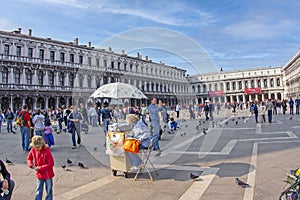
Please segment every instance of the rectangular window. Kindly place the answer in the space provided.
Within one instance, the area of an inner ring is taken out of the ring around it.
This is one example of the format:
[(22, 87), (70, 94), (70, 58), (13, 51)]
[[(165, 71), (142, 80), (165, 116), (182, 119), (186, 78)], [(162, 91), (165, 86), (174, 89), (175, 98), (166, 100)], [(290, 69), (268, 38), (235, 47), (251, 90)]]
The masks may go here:
[(96, 61), (96, 65), (99, 69), (100, 65), (100, 61), (97, 57)]
[(65, 62), (65, 53), (61, 52), (60, 55), (60, 60), (61, 62)]
[(33, 48), (28, 48), (28, 58), (33, 58)]
[(116, 63), (118, 64), (118, 70), (120, 70), (120, 67), (121, 63), (120, 62)]
[(111, 61), (111, 68), (114, 69), (114, 61)]
[(81, 54), (79, 57), (79, 64), (83, 64), (83, 56)]
[(70, 54), (70, 63), (74, 63), (74, 54)]
[(104, 66), (106, 69), (107, 65), (107, 60), (102, 61), (104, 62)]
[(4, 69), (2, 72), (2, 83), (7, 84), (8, 82), (8, 70), (9, 69), (5, 68)]
[(55, 51), (50, 51), (50, 61), (54, 62), (55, 60)]
[(21, 46), (17, 46), (16, 49), (16, 56), (21, 56)]
[(91, 66), (92, 64), (92, 62), (91, 59), (92, 61), (91, 57), (88, 57), (88, 65)]
[(40, 49), (39, 52), (39, 59), (43, 60), (44, 58), (44, 49)]
[(8, 56), (9, 54), (9, 48), (10, 46), (9, 45), (5, 45), (4, 48), (4, 55)]
[(128, 70), (126, 69), (127, 67), (127, 63), (124, 63), (124, 71)]

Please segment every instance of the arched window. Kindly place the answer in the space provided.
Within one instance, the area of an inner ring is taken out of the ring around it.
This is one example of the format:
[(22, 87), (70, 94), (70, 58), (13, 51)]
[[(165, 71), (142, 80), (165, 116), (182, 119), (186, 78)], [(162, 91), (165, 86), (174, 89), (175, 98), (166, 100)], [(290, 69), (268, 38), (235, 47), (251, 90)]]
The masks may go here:
[(245, 88), (248, 88), (248, 81), (245, 81)]
[(277, 81), (277, 83), (278, 88), (281, 84), (280, 83), (280, 78), (277, 78), (276, 83)]
[(201, 92), (200, 87), (200, 85), (197, 86), (198, 92), (199, 94)]
[(229, 90), (230, 90), (230, 83), (228, 81), (226, 84), (226, 89)]
[(65, 78), (64, 72), (61, 72), (59, 75), (59, 84), (60, 86), (64, 86), (64, 82)]
[(236, 82), (233, 82), (232, 85), (233, 90), (236, 90)]
[(224, 90), (224, 83), (221, 83), (220, 89), (223, 90)]
[(92, 76), (90, 75), (88, 75), (87, 78), (88, 87), (91, 87), (92, 83)]
[(8, 82), (8, 69), (6, 68), (4, 68), (2, 72), (2, 83), (7, 84)]
[(28, 69), (26, 71), (26, 78), (27, 84), (30, 84), (31, 86), (32, 82), (32, 71)]
[(83, 79), (84, 79), (82, 74), (79, 74), (78, 77), (79, 83), (79, 87), (83, 87)]
[(49, 84), (50, 86), (54, 86), (54, 80), (55, 74), (54, 76), (54, 71), (49, 71), (48, 75), (49, 79)]
[(273, 87), (274, 87), (274, 81), (273, 77), (270, 81), (270, 86)]
[(241, 91), (242, 87), (242, 82), (240, 80), (238, 83), (238, 87)]
[(69, 83), (70, 87), (74, 87), (74, 75), (75, 74), (71, 73), (69, 75)]
[(21, 74), (19, 69), (15, 69), (14, 76), (15, 80), (15, 84), (20, 84), (20, 78)]
[(254, 80), (251, 80), (251, 87), (254, 88), (255, 87)]
[(216, 83), (215, 83), (214, 88), (216, 90), (220, 89), (218, 88), (218, 84)]
[(267, 88), (267, 79), (264, 79), (264, 87)]
[(258, 87), (261, 87), (261, 80), (258, 80), (257, 83)]
[(44, 77), (43, 71), (39, 70), (41, 71), (38, 71), (38, 83), (39, 85), (43, 85), (43, 75)]
[(207, 92), (207, 88), (205, 84), (203, 86), (203, 92), (206, 93)]

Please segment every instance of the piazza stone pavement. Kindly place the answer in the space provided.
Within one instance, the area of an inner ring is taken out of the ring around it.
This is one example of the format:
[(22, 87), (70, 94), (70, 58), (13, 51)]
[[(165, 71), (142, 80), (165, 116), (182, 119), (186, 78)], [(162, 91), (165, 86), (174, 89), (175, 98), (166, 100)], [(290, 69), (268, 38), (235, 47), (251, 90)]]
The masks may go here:
[[(162, 151), (160, 156), (155, 157), (156, 152), (152, 152), (151, 159), (158, 171), (158, 175), (151, 171), (154, 181), (150, 180), (145, 172), (134, 182), (134, 172), (128, 174), (128, 178), (123, 177), (123, 172), (118, 172), (117, 176), (113, 176), (109, 164), (109, 157), (105, 152), (104, 142), (105, 138), (101, 127), (91, 127), (88, 134), (82, 134), (83, 145), (75, 149), (71, 149), (71, 135), (67, 133), (54, 134), (56, 144), (50, 148), (55, 160), (54, 199), (62, 200), (67, 199), (159, 199), (174, 199), (191, 200), (196, 199), (207, 200), (278, 199), (280, 192), (285, 188), (286, 173), (290, 170), (300, 167), (298, 160), (300, 152), (299, 138), (300, 120), (299, 115), (293, 115), (291, 120), (289, 114), (279, 114), (274, 116), (273, 123), (256, 123), (248, 110), (239, 111), (234, 115), (228, 110), (223, 111), (214, 118), (215, 124), (210, 121), (204, 122), (204, 116), (194, 119), (189, 119), (188, 112), (183, 111), (179, 120), (180, 128), (174, 134), (170, 134), (165, 130), (160, 141)], [(19, 130), (14, 134), (5, 132), (7, 127), (3, 126), (0, 135), (0, 148), (1, 154), (0, 159), (5, 160), (5, 158), (13, 161), (13, 165), (5, 164), (16, 184), (12, 199), (21, 200), (34, 199), (36, 183), (35, 172), (26, 165), (26, 153), (22, 151)], [(247, 188), (242, 188), (235, 184), (235, 176), (251, 185)], [(68, 158), (73, 161), (73, 165), (66, 165), (66, 169), (62, 168)], [(190, 172), (200, 177), (194, 181), (190, 179)], [(86, 167), (85, 169), (78, 167), (78, 162), (82, 162)], [(203, 132), (203, 128), (208, 130), (206, 136)], [(175, 115), (172, 111), (170, 115)]]

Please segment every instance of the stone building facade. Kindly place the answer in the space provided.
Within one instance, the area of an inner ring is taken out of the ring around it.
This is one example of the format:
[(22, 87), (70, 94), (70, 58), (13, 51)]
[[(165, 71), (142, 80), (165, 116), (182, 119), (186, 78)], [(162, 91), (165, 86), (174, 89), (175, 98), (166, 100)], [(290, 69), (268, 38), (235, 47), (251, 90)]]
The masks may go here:
[(282, 67), (283, 75), (283, 81), (285, 85), (285, 96), (290, 97), (291, 97), (294, 99), (300, 95), (300, 50), (298, 50), (294, 56)]
[(152, 62), (146, 55), (144, 59), (139, 53), (134, 57), (126, 55), (124, 51), (115, 54), (111, 48), (107, 50), (94, 48), (90, 42), (86, 45), (80, 45), (76, 37), (73, 42), (64, 42), (46, 38), (37, 37), (32, 35), (32, 29), (27, 34), (23, 34), (21, 29), (12, 32), (0, 31), (0, 109), (11, 107), (14, 111), (26, 103), (32, 108), (57, 108), (63, 105), (68, 106), (81, 103), (96, 102), (102, 103), (105, 99), (89, 99), (90, 95), (100, 86), (108, 83), (119, 82), (128, 83), (137, 87), (147, 96), (149, 100), (123, 100), (123, 102), (134, 105), (139, 105), (143, 102), (147, 104), (151, 98), (155, 97), (164, 101), (168, 105), (175, 105), (178, 101), (183, 105), (199, 103), (209, 99), (214, 102), (235, 102), (263, 101), (267, 99), (285, 99), (298, 96), (300, 91), (300, 50), (282, 67), (271, 67), (210, 73), (188, 76), (185, 70), (160, 63)]
[[(148, 103), (151, 98), (156, 97), (161, 99), (169, 105), (175, 105), (178, 101), (186, 105), (191, 98), (188, 93), (189, 83), (186, 78), (186, 71), (176, 67), (168, 66), (162, 63), (157, 63), (153, 62), (146, 57), (142, 59), (141, 55), (134, 57), (128, 56), (123, 52), (120, 54), (114, 53), (110, 47), (108, 50), (99, 49), (92, 47), (90, 42), (88, 45), (78, 45), (78, 38), (75, 38), (74, 42), (64, 42), (46, 38), (37, 37), (32, 35), (32, 30), (29, 30), (28, 34), (23, 34), (21, 29), (12, 32), (0, 31), (0, 108), (4, 109), (10, 107), (15, 110), (19, 108), (24, 104), (28, 104), (32, 108), (57, 108), (63, 105), (67, 106), (92, 101), (89, 97), (97, 88), (104, 84), (115, 82), (122, 82), (134, 85), (140, 89), (149, 99), (144, 101)], [(143, 102), (139, 100), (128, 100), (128, 103), (139, 105)], [(104, 101), (99, 99), (98, 102)]]
[(267, 68), (260, 68), (243, 70), (239, 70), (224, 72), (210, 73), (198, 75), (191, 76), (189, 79), (191, 84), (191, 89), (197, 96), (197, 102), (199, 103), (209, 99), (215, 103), (218, 102), (224, 103), (225, 102), (240, 102), (259, 101), (263, 101), (267, 99), (284, 99), (284, 90), (282, 68), (280, 67), (269, 67)]

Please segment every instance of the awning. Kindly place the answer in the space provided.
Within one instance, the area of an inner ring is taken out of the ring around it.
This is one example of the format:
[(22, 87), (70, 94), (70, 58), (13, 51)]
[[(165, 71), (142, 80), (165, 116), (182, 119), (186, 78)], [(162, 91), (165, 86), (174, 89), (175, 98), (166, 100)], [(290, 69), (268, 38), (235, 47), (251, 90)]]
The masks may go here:
[(244, 90), (244, 94), (260, 94), (262, 92), (261, 88), (245, 88)]
[(222, 90), (216, 90), (214, 91), (208, 91), (208, 95), (209, 97), (224, 96), (224, 91)]

